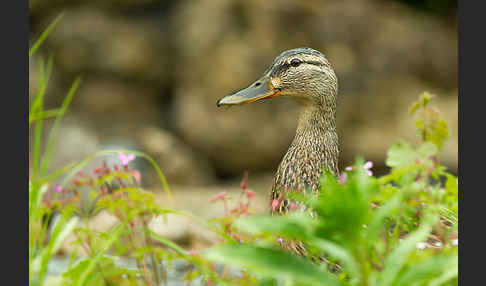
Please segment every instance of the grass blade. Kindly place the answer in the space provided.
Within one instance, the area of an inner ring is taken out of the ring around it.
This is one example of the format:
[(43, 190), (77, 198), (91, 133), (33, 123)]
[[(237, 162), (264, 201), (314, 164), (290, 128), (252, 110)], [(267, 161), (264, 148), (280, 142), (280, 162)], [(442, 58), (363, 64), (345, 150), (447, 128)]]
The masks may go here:
[(61, 114), (60, 109), (52, 109), (50, 110), (43, 111), (41, 112), (37, 112), (29, 116), (29, 125), (34, 122), (40, 120), (49, 119), (47, 118), (55, 117)]
[(34, 55), (37, 50), (45, 40), (49, 34), (50, 34), (57, 24), (61, 19), (63, 17), (64, 13), (62, 13), (56, 17), (43, 32), (33, 45), (29, 50), (29, 59)]
[(63, 242), (69, 234), (73, 231), (76, 226), (78, 221), (78, 217), (72, 217), (72, 214), (65, 213), (55, 222), (52, 233), (51, 237), (46, 247), (42, 249), (41, 253), (34, 259), (30, 265), (34, 274), (38, 272), (37, 279), (38, 282), (42, 282), (46, 273), (49, 262), (51, 258), (57, 251)]
[(148, 230), (150, 234), (151, 237), (161, 243), (168, 247), (180, 255), (186, 260), (197, 266), (211, 277), (215, 282), (219, 283), (223, 283), (223, 282), (219, 277), (216, 272), (215, 272), (204, 264), (199, 261), (189, 254), (188, 252), (171, 241), (157, 234), (150, 230)]
[(53, 147), (53, 142), (58, 128), (62, 119), (68, 108), (81, 81), (81, 77), (77, 77), (73, 83), (67, 95), (64, 99), (60, 109), (59, 114), (56, 119), (49, 135), (43, 158), (40, 169), (40, 175), (43, 176), (49, 164)]

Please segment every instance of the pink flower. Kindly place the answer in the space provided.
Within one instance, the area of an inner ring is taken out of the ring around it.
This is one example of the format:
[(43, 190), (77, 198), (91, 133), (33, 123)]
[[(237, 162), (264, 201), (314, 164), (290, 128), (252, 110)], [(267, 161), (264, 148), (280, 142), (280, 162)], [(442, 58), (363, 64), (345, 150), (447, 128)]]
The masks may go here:
[[(373, 162), (371, 161), (367, 161), (363, 166), (366, 171), (366, 174), (367, 172), (368, 176), (372, 176), (373, 174), (371, 170), (370, 170), (373, 166)], [(345, 169), (345, 171), (351, 171), (355, 169), (355, 167), (351, 166), (347, 166)], [(342, 174), (341, 176), (343, 176)]]
[(283, 238), (279, 237), (278, 236), (277, 240), (281, 245), (283, 242)]
[(372, 176), (373, 174), (371, 170), (370, 170), (373, 166), (373, 162), (371, 161), (367, 161), (364, 165), (364, 169), (365, 169), (368, 175), (368, 176)]
[(254, 197), (254, 192), (251, 190), (247, 190), (246, 194), (248, 199), (250, 200), (250, 199)]
[(342, 172), (338, 179), (338, 182), (341, 184), (345, 184), (347, 180), (347, 174), (344, 172)]
[(213, 196), (213, 199), (212, 197), (211, 202), (215, 202), (219, 200), (224, 200), (222, 201), (226, 200), (226, 194), (228, 194), (224, 191), (222, 192), (221, 192)]
[(136, 158), (134, 154), (130, 154), (126, 155), (122, 153), (119, 153), (119, 157), (122, 166), (128, 166), (129, 162), (135, 159)]
[(62, 187), (58, 186), (57, 185), (54, 189), (55, 192), (60, 193), (62, 192)]
[(272, 199), (271, 206), (272, 210), (275, 210), (279, 205), (280, 204), (279, 200), (274, 199), (273, 201)]
[(294, 203), (290, 203), (290, 206), (289, 206), (291, 210), (295, 210), (300, 209), (300, 206)]

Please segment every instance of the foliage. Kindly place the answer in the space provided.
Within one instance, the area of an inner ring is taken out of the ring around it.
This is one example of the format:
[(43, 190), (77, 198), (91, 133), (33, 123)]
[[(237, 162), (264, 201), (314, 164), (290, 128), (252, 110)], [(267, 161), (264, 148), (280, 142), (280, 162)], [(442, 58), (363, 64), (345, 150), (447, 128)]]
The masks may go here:
[[(293, 195), (288, 198), (306, 206), (286, 216), (252, 216), (238, 220), (235, 224), (240, 230), (264, 238), (258, 241), (239, 243), (226, 243), (206, 251), (205, 256), (211, 260), (247, 269), (273, 283), (279, 281), (286, 285), (444, 285), (457, 285), (457, 199), (458, 189), (457, 178), (446, 171), (437, 159), (441, 147), (447, 136), (447, 127), (437, 111), (428, 105), (431, 96), (426, 93), (411, 107), (411, 114), (417, 114), (415, 123), (422, 142), (416, 147), (404, 141), (397, 142), (388, 151), (386, 164), (391, 168), (390, 173), (379, 178), (368, 175), (363, 159), (358, 159), (354, 167), (345, 168), (349, 171), (342, 174), (339, 180), (329, 173), (324, 173), (321, 178), (319, 195)], [(303, 242), (309, 253), (309, 260), (284, 252), (277, 244), (296, 240)]]
[[(129, 163), (137, 157), (144, 158), (150, 162), (159, 176), (164, 189), (170, 199), (170, 192), (165, 179), (160, 169), (153, 159), (141, 152), (121, 150), (106, 150), (98, 152), (78, 162), (74, 162), (54, 171), (49, 171), (50, 160), (54, 146), (54, 139), (61, 121), (69, 106), (80, 83), (80, 77), (75, 80), (60, 108), (48, 110), (44, 109), (44, 100), (53, 65), (52, 55), (45, 64), (42, 58), (38, 59), (39, 84), (36, 92), (30, 101), (29, 118), (29, 131), (32, 135), (30, 152), (29, 185), (29, 285), (44, 285), (49, 264), (67, 238), (72, 237), (76, 238), (73, 244), (76, 251), (71, 252), (71, 264), (58, 282), (62, 285), (156, 285), (166, 282), (166, 270), (161, 266), (164, 259), (168, 261), (180, 257), (203, 269), (199, 274), (205, 280), (220, 281), (219, 277), (208, 267), (209, 263), (189, 254), (178, 246), (150, 231), (147, 223), (156, 216), (164, 216), (168, 213), (188, 216), (211, 228), (209, 224), (186, 212), (164, 208), (155, 203), (152, 193), (145, 191), (140, 185), (141, 175), (139, 171), (130, 168)], [(119, 223), (107, 231), (95, 231), (89, 225), (89, 219), (102, 210), (107, 211), (118, 218)], [(82, 169), (96, 157), (118, 155), (121, 163), (109, 166), (105, 163), (90, 174), (86, 174)], [(29, 59), (32, 59), (39, 47), (62, 17), (61, 15), (54, 20), (29, 50)], [(135, 269), (129, 269), (118, 265), (115, 261), (120, 256), (135, 258), (139, 266)], [(45, 141), (44, 121), (51, 119), (55, 120)], [(84, 256), (77, 255), (79, 248), (85, 252)], [(52, 184), (56, 180), (61, 180), (60, 185), (56, 186)], [(154, 244), (160, 242), (164, 247)]]
[[(49, 170), (56, 132), (81, 81), (78, 77), (72, 85), (59, 109), (44, 110), (44, 100), (53, 65), (53, 56), (45, 62), (41, 57), (38, 61), (39, 86), (30, 103), (29, 116), (29, 131), (32, 135), (30, 154), (29, 185), (29, 285), (44, 285), (50, 262), (68, 238), (74, 238), (70, 264), (58, 281), (60, 285), (167, 285), (167, 272), (176, 258), (192, 266), (183, 279), (189, 284), (197, 278), (207, 285), (276, 285), (277, 280), (286, 285), (426, 285), (457, 284), (457, 207), (458, 179), (438, 163), (439, 152), (448, 135), (447, 126), (437, 110), (428, 105), (432, 95), (425, 93), (409, 110), (416, 115), (416, 127), (423, 141), (416, 147), (404, 141), (397, 142), (388, 151), (386, 164), (391, 168), (390, 173), (379, 178), (370, 176), (371, 164), (360, 159), (337, 179), (325, 172), (322, 177), (319, 197), (296, 194), (288, 198), (301, 204), (291, 203), (293, 211), (287, 216), (272, 217), (255, 215), (250, 205), (255, 193), (247, 188), (247, 174), (243, 177), (240, 193), (236, 199), (224, 192), (215, 195), (211, 201), (224, 205), (224, 217), (206, 221), (182, 210), (168, 209), (155, 202), (153, 194), (144, 190), (141, 185), (141, 173), (131, 167), (130, 162), (138, 158), (147, 159), (159, 175), (162, 187), (170, 200), (170, 192), (164, 175), (153, 159), (143, 153), (131, 150), (104, 150), (53, 171)], [(191, 218), (220, 236), (219, 245), (200, 253), (186, 250), (166, 238), (154, 233), (148, 226), (149, 221), (168, 214), (183, 215)], [(94, 230), (90, 225), (90, 218), (102, 211), (107, 212), (119, 220), (113, 227), (105, 231)], [(307, 260), (282, 250), (277, 244), (295, 240), (304, 242), (309, 254)], [(83, 168), (96, 157), (118, 156), (120, 163), (111, 165), (105, 163), (89, 173)], [(61, 18), (60, 15), (42, 34), (29, 51), (29, 60)], [(137, 268), (128, 268), (117, 263), (119, 257), (131, 258), (137, 262)], [(46, 120), (54, 120), (47, 137), (44, 126)]]

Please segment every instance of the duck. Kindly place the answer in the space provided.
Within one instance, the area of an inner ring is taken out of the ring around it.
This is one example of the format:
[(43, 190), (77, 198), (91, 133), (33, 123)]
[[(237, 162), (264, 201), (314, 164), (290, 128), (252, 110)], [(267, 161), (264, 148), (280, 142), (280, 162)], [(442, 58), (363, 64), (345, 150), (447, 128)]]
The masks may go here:
[[(310, 192), (317, 194), (319, 190), (319, 180), (322, 172), (327, 170), (336, 176), (339, 172), (338, 166), (339, 150), (339, 144), (336, 126), (336, 116), (338, 89), (338, 79), (330, 62), (324, 54), (312, 48), (304, 47), (285, 51), (276, 57), (261, 77), (242, 90), (217, 100), (217, 107), (247, 104), (263, 100), (285, 97), (294, 98), (300, 107), (300, 111), (295, 135), (287, 151), (283, 157), (276, 171), (270, 195), (270, 213), (274, 215), (287, 214), (292, 207), (292, 202), (286, 198), (289, 192)], [(305, 255), (305, 247), (299, 243), (292, 243), (286, 247)]]

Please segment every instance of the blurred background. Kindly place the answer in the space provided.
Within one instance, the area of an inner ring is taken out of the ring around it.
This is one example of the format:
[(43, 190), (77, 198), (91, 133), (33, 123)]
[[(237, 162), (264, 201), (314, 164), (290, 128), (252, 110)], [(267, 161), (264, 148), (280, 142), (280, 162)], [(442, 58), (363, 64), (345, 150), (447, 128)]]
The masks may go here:
[[(275, 170), (293, 138), (297, 122), (298, 105), (290, 99), (280, 98), (227, 109), (218, 109), (215, 104), (218, 99), (244, 87), (259, 77), (276, 56), (286, 49), (307, 46), (323, 52), (334, 66), (340, 86), (337, 116), (341, 147), (340, 168), (350, 165), (359, 154), (374, 162), (373, 170), (377, 175), (385, 173), (386, 150), (400, 138), (416, 141), (413, 118), (408, 115), (409, 106), (424, 90), (438, 95), (433, 101), (449, 124), (451, 138), (444, 147), (441, 160), (452, 172), (457, 173), (458, 149), (457, 0), (359, 0), (309, 1), (209, 0), (194, 1), (118, 0), (93, 1), (29, 0), (31, 41), (37, 38), (53, 19), (64, 11), (65, 15), (41, 48), (37, 57), (54, 55), (53, 75), (47, 91), (47, 107), (58, 107), (75, 77), (81, 75), (83, 80), (60, 130), (52, 167), (57, 168), (101, 149), (125, 148), (139, 150), (152, 156), (160, 165), (175, 197), (170, 203), (160, 196), (160, 202), (188, 210), (205, 217), (217, 215), (223, 209), (208, 202), (219, 191), (237, 192), (239, 183), (246, 169), (249, 173), (248, 186), (257, 193), (256, 211), (265, 211)], [(158, 194), (161, 188), (151, 167), (138, 158), (134, 164), (142, 173), (144, 186)], [(187, 222), (166, 225), (180, 229), (163, 230), (178, 239), (187, 239), (187, 233), (193, 231)], [(36, 88), (36, 59), (30, 62), (29, 77), (31, 94)]]

